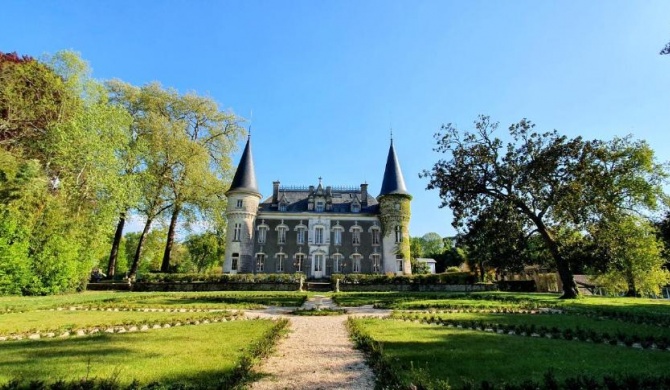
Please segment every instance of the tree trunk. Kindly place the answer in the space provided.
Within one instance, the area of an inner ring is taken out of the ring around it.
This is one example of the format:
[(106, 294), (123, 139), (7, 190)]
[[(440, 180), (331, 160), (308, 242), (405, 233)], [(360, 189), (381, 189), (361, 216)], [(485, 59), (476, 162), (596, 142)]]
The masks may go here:
[(481, 261), (479, 263), (479, 279), (481, 283), (485, 282), (485, 274), (484, 263), (485, 262)]
[(626, 279), (628, 287), (628, 290), (626, 294), (627, 297), (639, 297), (636, 286), (634, 277), (633, 276), (631, 272), (627, 272)]
[(118, 250), (122, 239), (123, 233), (126, 217), (126, 213), (122, 212), (120, 215), (115, 234), (109, 258), (107, 270), (107, 278), (113, 279), (115, 272), (116, 265), (118, 256)]
[(579, 297), (579, 292), (575, 283), (573, 274), (567, 261), (563, 257), (560, 252), (558, 246), (542, 221), (536, 216), (531, 217), (551, 254), (555, 261), (562, 284), (563, 288), (563, 294), (559, 299), (573, 299)]
[(161, 268), (161, 272), (169, 272), (170, 259), (171, 251), (173, 246), (176, 230), (176, 226), (179, 214), (181, 210), (180, 206), (175, 205), (171, 218), (168, 232), (167, 236), (167, 240), (164, 252)]
[(136, 275), (139, 265), (141, 253), (146, 237), (150, 229), (151, 223), (152, 225), (153, 218), (148, 218), (146, 222), (143, 230), (139, 238), (137, 247), (131, 268), (128, 276), (131, 281), (135, 279)]

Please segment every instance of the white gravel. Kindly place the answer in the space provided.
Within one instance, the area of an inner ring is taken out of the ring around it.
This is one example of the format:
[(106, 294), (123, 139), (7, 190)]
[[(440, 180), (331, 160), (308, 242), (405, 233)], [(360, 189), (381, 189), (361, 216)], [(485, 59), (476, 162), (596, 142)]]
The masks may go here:
[[(347, 315), (331, 316), (287, 316), (283, 313), (275, 311), (247, 312), (247, 316), (272, 318), (281, 317), (289, 318), (291, 323), (289, 335), (280, 341), (274, 354), (259, 365), (255, 371), (262, 376), (260, 380), (251, 384), (249, 388), (255, 390), (278, 389), (318, 389), (322, 390), (345, 389), (374, 389), (375, 379), (371, 369), (367, 366), (363, 353), (354, 349), (345, 326)], [(390, 311), (372, 309), (367, 307), (351, 310), (352, 315), (379, 316), (389, 315)], [(330, 308), (335, 307), (329, 299), (320, 300), (319, 297), (314, 297), (302, 307), (308, 308), (316, 302)]]

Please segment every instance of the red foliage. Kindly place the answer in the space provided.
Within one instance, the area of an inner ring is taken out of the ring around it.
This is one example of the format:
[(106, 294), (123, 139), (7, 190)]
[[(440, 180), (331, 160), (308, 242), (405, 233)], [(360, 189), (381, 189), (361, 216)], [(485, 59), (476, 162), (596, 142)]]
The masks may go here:
[(20, 56), (15, 52), (9, 53), (4, 53), (0, 51), (0, 66), (4, 63), (25, 63), (34, 61), (34, 58), (26, 55)]

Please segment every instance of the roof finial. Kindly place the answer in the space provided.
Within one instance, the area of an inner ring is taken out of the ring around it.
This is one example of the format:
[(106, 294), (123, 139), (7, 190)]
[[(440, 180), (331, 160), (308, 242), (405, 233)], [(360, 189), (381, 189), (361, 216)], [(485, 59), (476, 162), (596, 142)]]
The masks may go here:
[(319, 181), (319, 185), (323, 184), (322, 183), (322, 178), (321, 175), (318, 179)]
[(390, 139), (392, 145), (393, 143), (393, 131), (391, 123), (390, 125)]
[(253, 116), (253, 110), (250, 110), (250, 115), (248, 131), (248, 139), (250, 139), (251, 135), (252, 124)]

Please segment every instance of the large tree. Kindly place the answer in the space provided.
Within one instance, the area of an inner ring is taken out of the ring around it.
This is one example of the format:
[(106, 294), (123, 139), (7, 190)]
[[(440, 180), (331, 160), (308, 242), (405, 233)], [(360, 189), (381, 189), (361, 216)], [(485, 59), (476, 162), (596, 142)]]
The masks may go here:
[[(168, 229), (161, 270), (166, 273), (170, 267), (170, 258), (178, 223), (184, 215), (186, 221), (193, 223), (210, 209), (216, 207), (215, 213), (221, 213), (226, 204), (212, 199), (215, 195), (223, 193), (231, 173), (230, 154), (243, 130), (238, 124), (238, 119), (233, 113), (221, 110), (213, 99), (189, 93), (183, 95), (172, 89), (164, 88), (159, 83), (151, 83), (141, 87), (135, 87), (121, 81), (115, 80), (107, 83), (114, 100), (130, 112), (135, 120), (128, 130), (135, 137), (126, 156), (128, 174), (137, 173), (141, 180), (161, 187), (150, 194), (141, 194), (141, 208), (147, 222), (151, 222), (164, 211), (169, 213)], [(131, 205), (121, 210), (116, 237), (110, 254), (109, 269), (113, 267), (125, 219)], [(140, 177), (159, 173), (161, 177)], [(159, 169), (153, 172), (146, 168), (152, 166)], [(131, 153), (140, 149), (143, 153)]]
[(0, 292), (34, 294), (54, 293), (82, 288), (98, 258), (117, 204), (123, 199), (123, 187), (119, 187), (117, 148), (125, 142), (123, 128), (130, 121), (125, 112), (110, 104), (102, 84), (92, 79), (87, 64), (74, 53), (62, 52), (38, 62), (26, 57), (2, 56), (0, 70), (0, 198)]
[(421, 176), (429, 179), (428, 189), (438, 189), (442, 202), (441, 207), (449, 206), (454, 212), (454, 226), (462, 230), (468, 222), (476, 219), (495, 202), (517, 213), (542, 239), (553, 259), (563, 286), (563, 298), (575, 298), (578, 294), (570, 263), (566, 256), (560, 232), (569, 227), (579, 231), (603, 216), (627, 210), (655, 209), (663, 195), (662, 184), (666, 177), (663, 167), (655, 162), (653, 152), (646, 143), (625, 138), (618, 138), (608, 142), (565, 137), (556, 131), (540, 133), (534, 131), (534, 124), (525, 119), (509, 126), (509, 141), (505, 143), (494, 135), (499, 125), (486, 116), (480, 116), (474, 123), (474, 131), (461, 133), (453, 124), (444, 125), (436, 137), (436, 152), (448, 154), (448, 158), (439, 160), (430, 170), (425, 170)]

